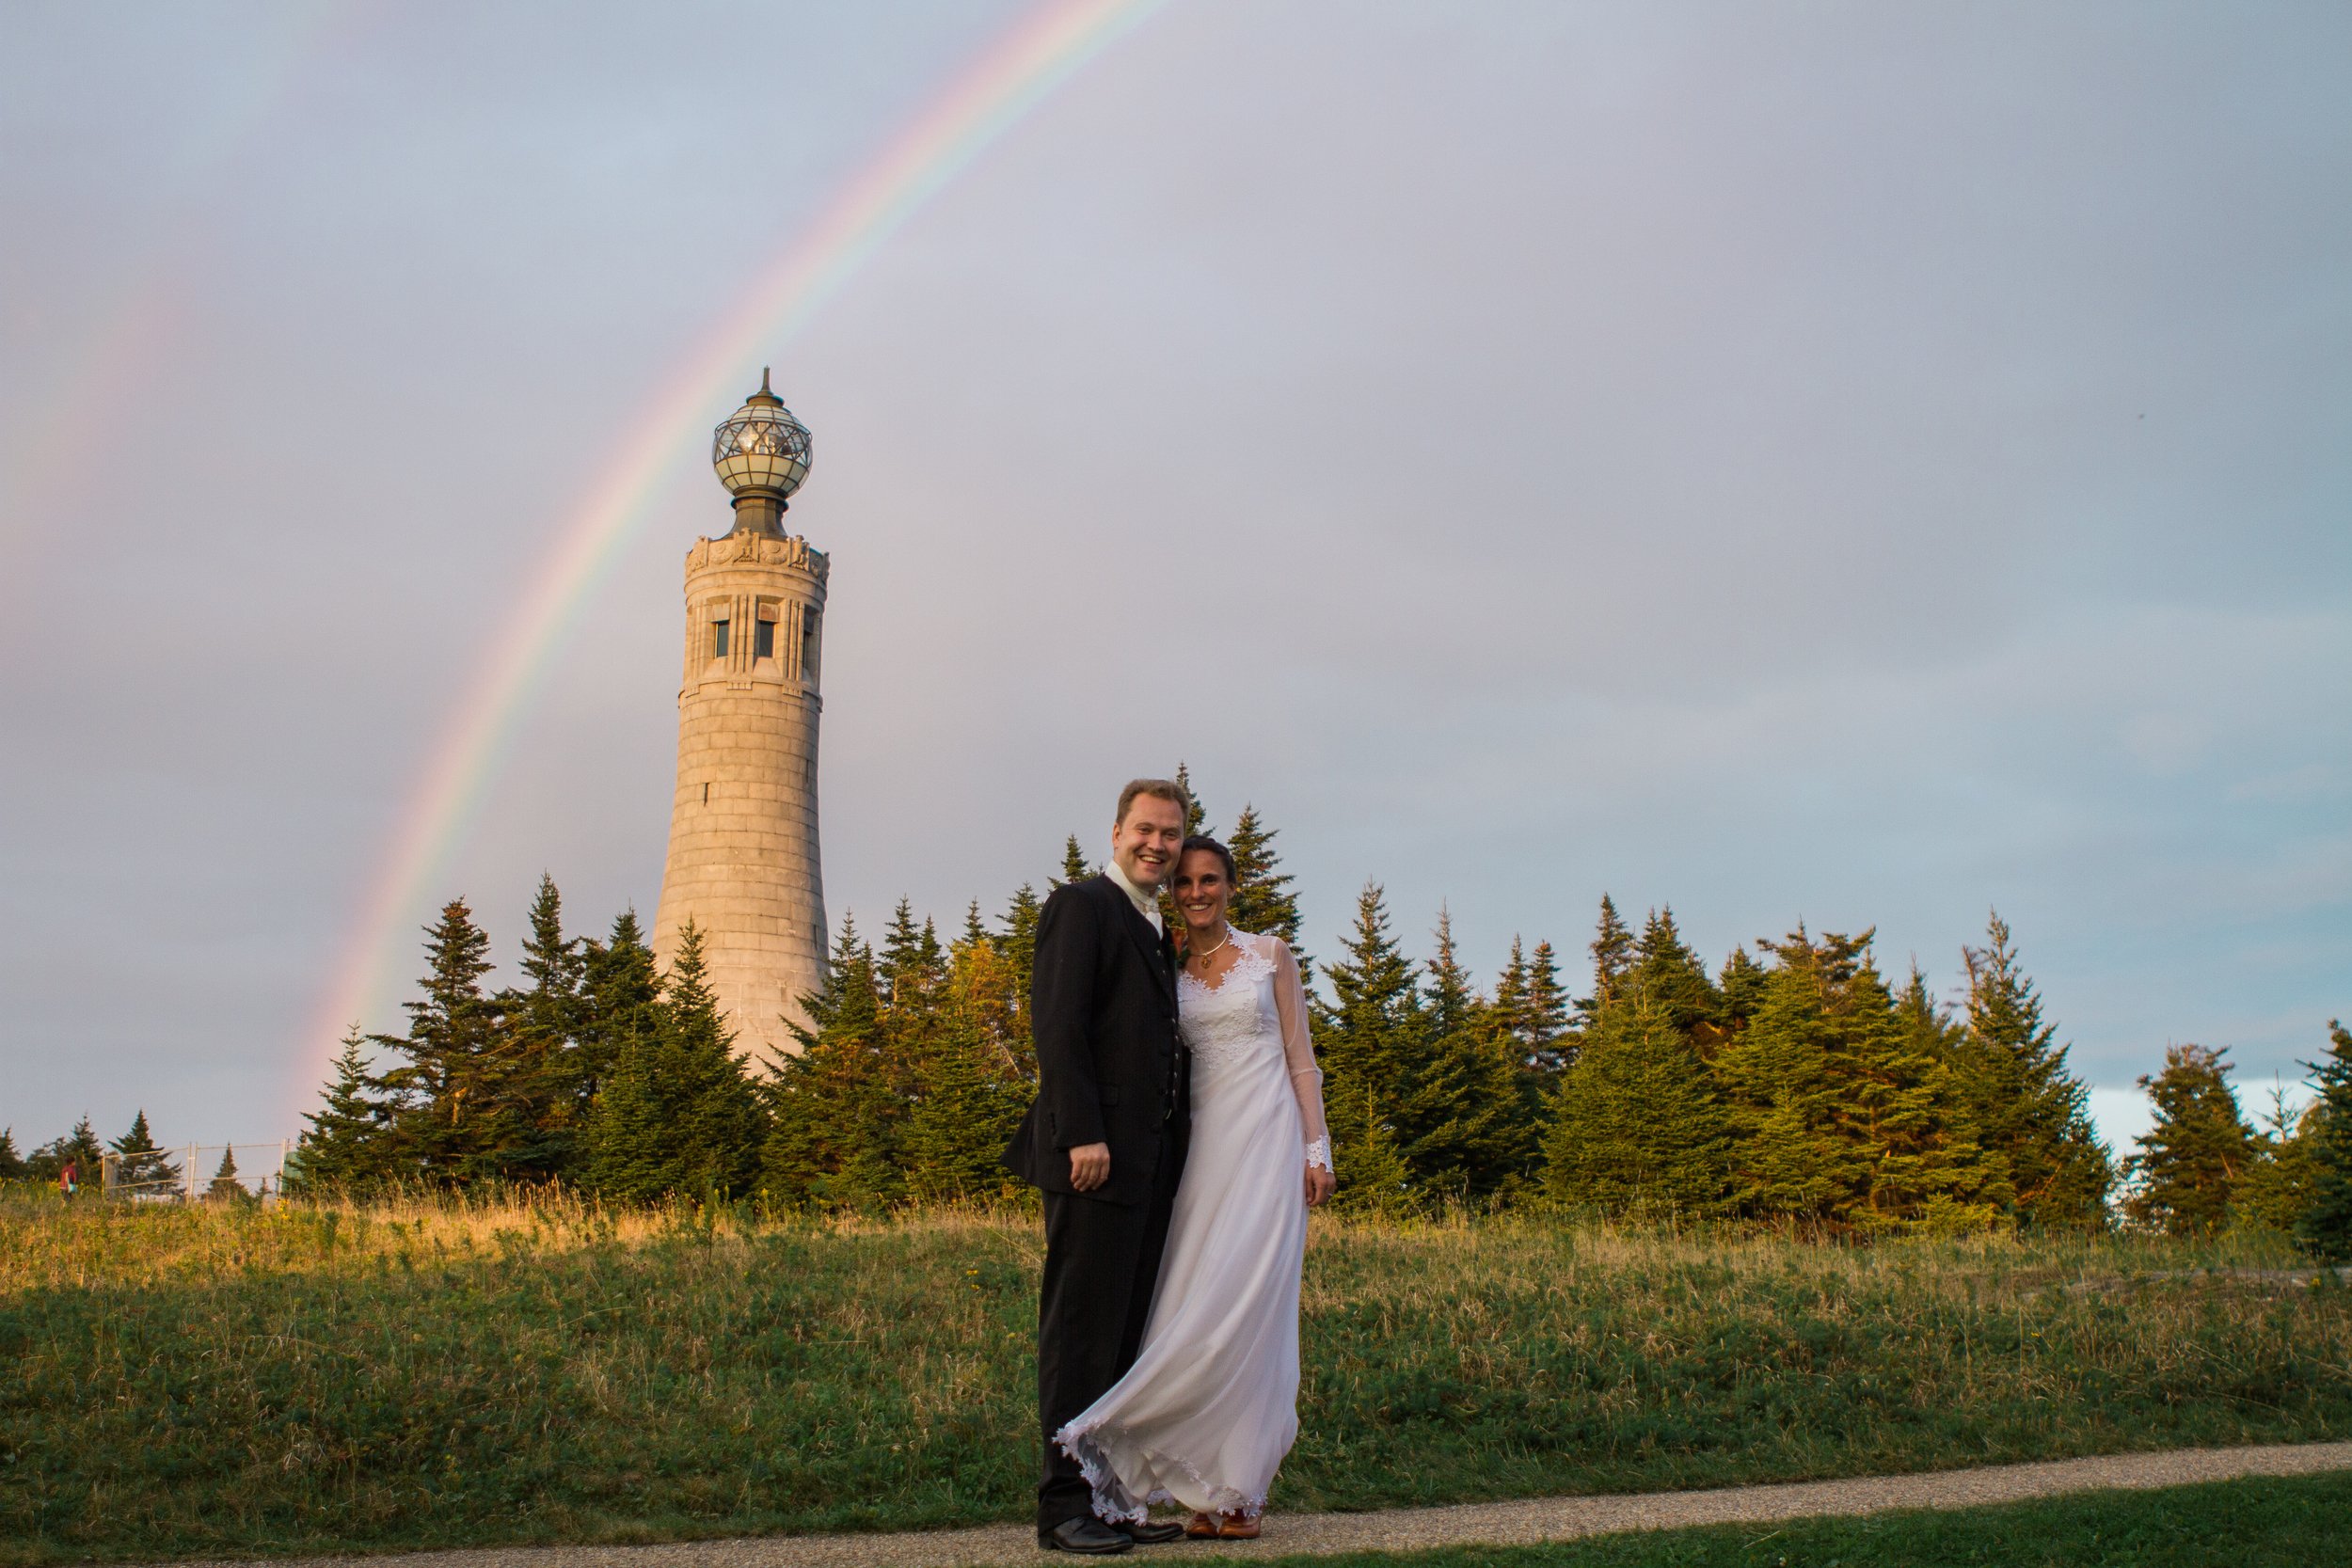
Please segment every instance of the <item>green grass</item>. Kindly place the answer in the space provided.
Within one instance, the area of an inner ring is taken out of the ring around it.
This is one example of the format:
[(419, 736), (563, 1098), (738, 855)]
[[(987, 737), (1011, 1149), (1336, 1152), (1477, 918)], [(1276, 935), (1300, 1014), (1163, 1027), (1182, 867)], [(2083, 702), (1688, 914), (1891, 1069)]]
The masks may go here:
[(1275, 1560), (1291, 1568), (2315, 1568), (2344, 1560), (2352, 1535), (2352, 1473), (2296, 1478), (2257, 1478), (2142, 1492), (2111, 1491), (1959, 1511), (1890, 1513), (1863, 1517), (1632, 1533), (1526, 1547), (1469, 1547), (1419, 1552), (1284, 1556)]
[[(1034, 1225), (1018, 1217), (944, 1213), (890, 1224), (753, 1223), (736, 1216), (617, 1215), (558, 1201), (507, 1206), (117, 1211), (0, 1206), (0, 1564), (949, 1526), (1024, 1516), (1033, 1478)], [(1820, 1248), (1764, 1237), (1678, 1237), (1511, 1218), (1402, 1226), (1318, 1221), (1308, 1259), (1301, 1438), (1276, 1489), (1277, 1510), (1380, 1507), (1562, 1493), (1634, 1491), (1908, 1470), (2142, 1449), (2352, 1436), (2352, 1291), (2170, 1279), (2116, 1291), (2066, 1292), (2067, 1283), (2171, 1268), (2284, 1263), (2274, 1243), (2184, 1245), (1995, 1239)]]

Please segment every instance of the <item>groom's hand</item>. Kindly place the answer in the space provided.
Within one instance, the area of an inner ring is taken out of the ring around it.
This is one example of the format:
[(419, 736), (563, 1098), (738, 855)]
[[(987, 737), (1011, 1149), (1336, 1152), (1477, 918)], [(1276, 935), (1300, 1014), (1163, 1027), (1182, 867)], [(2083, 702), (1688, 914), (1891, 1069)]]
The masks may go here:
[(1110, 1152), (1106, 1142), (1071, 1148), (1071, 1185), (1075, 1192), (1084, 1193), (1099, 1188), (1107, 1181), (1110, 1172)]

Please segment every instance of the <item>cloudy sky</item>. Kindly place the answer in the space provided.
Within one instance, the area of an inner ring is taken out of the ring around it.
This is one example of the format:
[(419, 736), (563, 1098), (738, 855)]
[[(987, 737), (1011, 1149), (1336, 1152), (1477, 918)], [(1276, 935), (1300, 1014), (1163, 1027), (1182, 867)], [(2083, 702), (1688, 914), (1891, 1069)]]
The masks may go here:
[[(872, 927), (902, 895), (946, 924), (1050, 873), (1071, 831), (1100, 851), (1119, 783), (1186, 760), (1216, 821), (1255, 801), (1306, 893), (1309, 948), (1328, 956), (1368, 877), (1418, 952), (1441, 904), (1478, 967), (1545, 937), (1578, 960), (1604, 891), (1633, 913), (1665, 903), (1708, 956), (1791, 928), (1862, 930), (1947, 993), (1997, 908), (2118, 1135), (2169, 1041), (2230, 1047), (2249, 1102), (2352, 1009), (2352, 21), (2343, 6), (1168, 3), (1122, 31), (984, 145), (798, 329), (726, 341), (694, 430), (718, 423), (771, 364), (818, 455), (789, 520), (833, 558), (822, 781), (828, 905)], [(508, 961), (543, 868), (581, 930), (657, 903), (672, 788), (682, 551), (730, 520), (700, 436), (673, 443), (648, 501), (506, 730), (478, 804), (455, 818), (379, 933), (368, 922), (395, 836), (469, 690), (658, 399), (878, 155), (1035, 13), (1026, 4), (163, 5), (56, 0), (0, 9), (0, 1117), (26, 1148), (87, 1112), (111, 1136), (145, 1105), (165, 1141), (278, 1140), (314, 1100), (338, 968), (358, 950), (405, 985), (430, 910), (463, 894)], [(401, 984), (355, 1003), (370, 1029), (398, 1027)]]

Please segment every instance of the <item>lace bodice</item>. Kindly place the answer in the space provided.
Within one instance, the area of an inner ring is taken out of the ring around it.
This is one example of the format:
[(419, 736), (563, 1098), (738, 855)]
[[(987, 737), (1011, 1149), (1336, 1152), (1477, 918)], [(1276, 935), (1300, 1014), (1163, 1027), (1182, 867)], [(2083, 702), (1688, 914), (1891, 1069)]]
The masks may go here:
[(1216, 1075), (1263, 1054), (1282, 1057), (1300, 1111), (1305, 1138), (1321, 1167), (1330, 1169), (1327, 1130), (1321, 1098), (1322, 1074), (1316, 1065), (1308, 1028), (1306, 995), (1295, 960), (1279, 938), (1231, 930), (1236, 955), (1234, 964), (1213, 985), (1180, 968), (1178, 979), (1179, 1028), (1192, 1054), (1197, 1080)]
[(1259, 952), (1257, 944), (1235, 932), (1236, 962), (1212, 986), (1185, 971), (1179, 974), (1180, 1029), (1192, 1053), (1195, 1072), (1213, 1072), (1256, 1053), (1280, 1053), (1279, 1022), (1270, 1003), (1274, 963)]

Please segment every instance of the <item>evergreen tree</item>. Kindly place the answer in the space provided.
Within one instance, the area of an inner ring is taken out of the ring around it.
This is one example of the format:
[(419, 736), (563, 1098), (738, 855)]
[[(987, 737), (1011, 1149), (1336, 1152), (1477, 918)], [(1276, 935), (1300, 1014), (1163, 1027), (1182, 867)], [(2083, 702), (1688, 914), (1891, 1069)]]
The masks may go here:
[(1227, 846), (1235, 859), (1235, 887), (1228, 911), (1229, 921), (1239, 929), (1279, 937), (1291, 948), (1300, 967), (1302, 985), (1311, 985), (1311, 959), (1299, 949), (1300, 910), (1296, 894), (1291, 888), (1294, 878), (1279, 869), (1280, 861), (1272, 845), (1279, 831), (1265, 827), (1252, 805), (1245, 804)]
[(548, 1180), (573, 1173), (579, 1156), (578, 1144), (587, 1101), (584, 1091), (585, 1054), (577, 1043), (588, 1019), (582, 989), (588, 961), (580, 941), (563, 934), (560, 895), (550, 876), (544, 873), (531, 911), (520, 971), (531, 983), (528, 990), (503, 990), (497, 999), (510, 1032), (513, 1051), (501, 1163), (505, 1175), (521, 1180)]
[(661, 980), (654, 956), (644, 941), (632, 908), (617, 915), (608, 941), (584, 942), (580, 1005), (567, 1119), (576, 1127), (584, 1123), (625, 1052), (659, 1037), (662, 1028)]
[(1422, 1054), (1415, 1069), (1415, 1101), (1424, 1109), (1406, 1159), (1423, 1187), (1468, 1196), (1489, 1195), (1522, 1175), (1534, 1149), (1516, 1074), (1515, 1039), (1474, 990), (1457, 958), (1448, 913), (1441, 909), (1435, 933), (1437, 955), (1427, 965)]
[(14, 1144), (12, 1127), (0, 1128), (0, 1181), (24, 1180), (29, 1168)]
[(2330, 1048), (2323, 1062), (2303, 1064), (2312, 1072), (2319, 1098), (2306, 1116), (2312, 1168), (2309, 1199), (2293, 1227), (2298, 1243), (2317, 1259), (2333, 1263), (2352, 1259), (2352, 1036), (2339, 1021), (2329, 1021)]
[(1815, 942), (1802, 926), (1784, 942), (1759, 943), (1775, 957), (1755, 1016), (1747, 1028), (1719, 1052), (1715, 1064), (1733, 1136), (1731, 1196), (1740, 1212), (1753, 1217), (1839, 1221), (1851, 1211), (1867, 1177), (1867, 1159), (1845, 1134), (1839, 1059), (1845, 1041), (1834, 1009), (1858, 971), (1870, 935), (1856, 938), (1831, 933)]
[[(1518, 1020), (1518, 1032), (1527, 1066), (1544, 1074), (1555, 1074), (1573, 1064), (1576, 1053), (1575, 1041), (1567, 1035), (1570, 1014), (1569, 1001), (1559, 977), (1556, 956), (1549, 940), (1541, 940), (1526, 962), (1526, 994)], [(1514, 958), (1518, 958), (1518, 937), (1514, 938)]]
[(1688, 1039), (1664, 1015), (1635, 1001), (1622, 1001), (1604, 1009), (1583, 1034), (1580, 1056), (1560, 1077), (1544, 1146), (1546, 1191), (1555, 1202), (1613, 1212), (1650, 1212), (1699, 1218), (1718, 1209), (1726, 1184), (1724, 1117)]
[(1202, 834), (1216, 836), (1206, 825), (1205, 811), (1190, 781), (1186, 766), (1181, 760), (1173, 781), (1184, 793), (1188, 805), (1184, 832), (1186, 835)]
[(987, 1198), (1007, 1196), (1018, 1185), (1000, 1159), (1031, 1098), (1030, 1080), (1010, 1043), (1007, 1002), (1010, 969), (984, 935), (957, 951), (946, 998), (949, 1009), (929, 1035), (915, 1102), (907, 1114), (901, 1145), (913, 1196), (934, 1200)]
[(178, 1183), (181, 1168), (153, 1142), (143, 1107), (138, 1110), (129, 1131), (108, 1145), (116, 1156), (114, 1185), (130, 1189), (162, 1189)]
[(703, 933), (691, 920), (680, 933), (678, 953), (664, 979), (661, 1027), (653, 1037), (629, 1042), (587, 1126), (585, 1175), (588, 1185), (611, 1198), (644, 1201), (669, 1195), (726, 1196), (752, 1190), (758, 1175), (766, 1132), (758, 1096), (733, 1053), (734, 1032), (726, 1027), (707, 983)]
[(207, 1187), (206, 1196), (209, 1200), (228, 1202), (246, 1198), (250, 1196), (237, 1176), (237, 1169), (233, 1155), (233, 1146), (226, 1146), (222, 1160)]
[(1395, 1128), (1372, 1085), (1359, 1081), (1339, 1085), (1327, 1099), (1327, 1113), (1339, 1184), (1333, 1207), (1344, 1212), (1394, 1216), (1417, 1209), (1419, 1198), (1411, 1172), (1400, 1148)]
[(1687, 1037), (1698, 1025), (1713, 1023), (1720, 1015), (1721, 1000), (1699, 958), (1681, 940), (1669, 908), (1649, 912), (1643, 934), (1635, 946), (1631, 965), (1622, 983), (1642, 1006)]
[(1049, 879), (1049, 892), (1069, 884), (1085, 880), (1099, 873), (1100, 868), (1089, 865), (1077, 836), (1073, 833), (1067, 838), (1060, 876)]
[(1988, 1171), (1987, 1198), (2009, 1209), (2023, 1222), (2049, 1227), (2094, 1227), (2103, 1223), (2114, 1174), (2111, 1157), (2089, 1118), (2089, 1086), (2066, 1070), (2067, 1048), (2055, 1045), (2055, 1025), (2043, 1021), (2042, 1001), (2018, 961), (2008, 925), (1994, 912), (1989, 919), (1987, 946), (1962, 949), (1969, 978), (1965, 1013), (1968, 1036), (1953, 1065), (1976, 1127)]
[(763, 1163), (763, 1187), (773, 1199), (789, 1204), (859, 1205), (895, 1201), (904, 1189), (899, 1146), (906, 1109), (893, 1058), (895, 1045), (872, 948), (856, 937), (853, 922), (845, 917), (822, 990), (802, 1000), (810, 1026), (794, 1026), (802, 1050), (775, 1066), (768, 1095), (772, 1117)]
[[(1421, 1070), (1427, 1039), (1427, 1022), (1411, 961), (1404, 957), (1391, 931), (1382, 888), (1368, 881), (1359, 895), (1356, 927), (1342, 942), (1349, 959), (1328, 967), (1335, 1002), (1318, 1008), (1317, 1044), (1328, 1088), (1335, 1096), (1343, 1090), (1363, 1116), (1390, 1128), (1399, 1149), (1407, 1151), (1442, 1109), (1423, 1100)], [(1410, 1175), (1416, 1182), (1428, 1173), (1413, 1167)]]
[(2243, 1120), (2236, 1098), (2227, 1080), (2226, 1050), (2210, 1050), (2193, 1044), (2167, 1048), (2163, 1073), (2137, 1081), (2154, 1104), (2155, 1126), (2135, 1140), (2141, 1151), (2124, 1161), (2125, 1176), (2137, 1181), (2124, 1203), (2125, 1213), (2137, 1223), (2173, 1235), (2212, 1234), (2222, 1228), (2235, 1188), (2253, 1164), (2256, 1146), (2254, 1130)]
[(450, 900), (427, 933), (428, 974), (420, 981), (425, 998), (404, 1005), (412, 1021), (406, 1037), (370, 1036), (370, 1043), (401, 1053), (407, 1061), (383, 1074), (380, 1082), (398, 1098), (397, 1134), (402, 1167), (438, 1181), (458, 1182), (499, 1173), (501, 1147), (508, 1134), (508, 1100), (516, 1067), (501, 1006), (481, 992), (479, 978), (490, 969), (487, 937), (473, 924), (469, 909), (461, 898)]
[(2249, 1226), (2292, 1234), (2298, 1219), (2312, 1204), (2317, 1172), (2316, 1147), (2322, 1119), (2316, 1101), (2298, 1114), (2288, 1107), (2282, 1083), (2274, 1085), (2264, 1128), (2257, 1133), (2252, 1164), (2233, 1195), (2238, 1219)]
[(1750, 958), (1745, 947), (1734, 949), (1724, 963), (1717, 984), (1723, 1030), (1726, 1035), (1744, 1028), (1762, 1001), (1765, 986), (1766, 970)]
[(69, 1163), (76, 1167), (80, 1183), (86, 1185), (98, 1181), (103, 1166), (103, 1151), (91, 1127), (89, 1117), (86, 1113), (68, 1133), (36, 1149), (27, 1161), (27, 1174), (38, 1180), (55, 1181)]
[(321, 1110), (304, 1115), (310, 1127), (302, 1133), (294, 1156), (294, 1175), (304, 1184), (346, 1189), (389, 1175), (389, 1135), (394, 1107), (376, 1096), (381, 1085), (368, 1072), (363, 1038), (356, 1022), (343, 1038), (335, 1066), (335, 1078), (324, 1090)]
[(1606, 1007), (1620, 999), (1632, 966), (1635, 943), (1630, 931), (1625, 927), (1610, 896), (1604, 894), (1601, 900), (1596, 937), (1589, 949), (1593, 958), (1594, 994), (1577, 1002), (1577, 1023), (1580, 1028), (1589, 1027)]
[[(1521, 937), (1515, 933), (1510, 946), (1508, 958), (1497, 980), (1490, 1006), (1499, 1025), (1511, 1038), (1516, 1046), (1527, 1034), (1529, 1008), (1529, 974)], [(1518, 1065), (1531, 1069), (1537, 1067), (1531, 1054)]]

